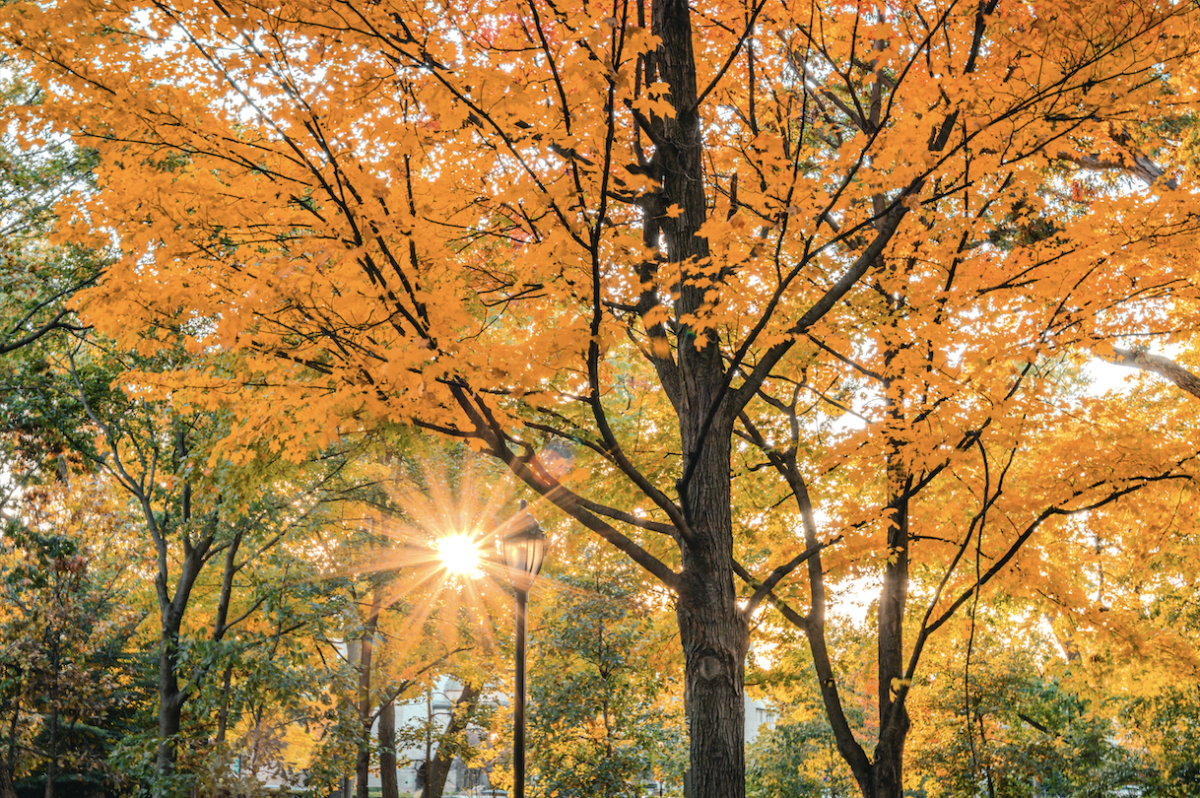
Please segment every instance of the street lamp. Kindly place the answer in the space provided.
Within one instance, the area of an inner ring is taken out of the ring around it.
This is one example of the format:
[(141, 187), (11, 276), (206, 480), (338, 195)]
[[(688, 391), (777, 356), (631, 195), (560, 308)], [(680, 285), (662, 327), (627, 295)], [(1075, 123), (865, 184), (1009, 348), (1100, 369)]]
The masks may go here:
[(547, 546), (546, 536), (538, 523), (526, 509), (526, 502), (521, 500), (518, 512), (507, 524), (508, 530), (501, 541), (504, 560), (508, 568), (516, 599), (515, 612), (516, 639), (515, 654), (514, 745), (513, 752), (514, 798), (524, 798), (525, 776), (526, 614), (528, 593), (541, 568)]

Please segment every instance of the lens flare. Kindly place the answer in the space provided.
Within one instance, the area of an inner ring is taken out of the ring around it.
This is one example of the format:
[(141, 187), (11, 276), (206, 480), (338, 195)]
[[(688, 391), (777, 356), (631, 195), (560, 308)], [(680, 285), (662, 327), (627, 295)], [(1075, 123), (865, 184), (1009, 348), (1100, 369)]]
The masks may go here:
[(459, 534), (440, 538), (436, 543), (438, 555), (444, 567), (449, 573), (462, 576), (474, 576), (480, 574), (480, 553), (474, 540), (468, 535)]

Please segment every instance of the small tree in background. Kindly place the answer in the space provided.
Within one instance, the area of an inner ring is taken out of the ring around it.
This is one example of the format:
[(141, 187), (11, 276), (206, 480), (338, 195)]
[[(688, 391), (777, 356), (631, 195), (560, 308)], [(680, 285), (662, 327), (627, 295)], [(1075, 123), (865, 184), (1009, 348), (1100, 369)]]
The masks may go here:
[(540, 624), (531, 635), (532, 663), (529, 680), (531, 700), (529, 741), (531, 782), (530, 795), (537, 798), (635, 798), (643, 793), (642, 781), (654, 779), (681, 784), (685, 741), (681, 715), (679, 669), (670, 632), (655, 616), (654, 596), (641, 589), (631, 567), (620, 561), (596, 564), (602, 553), (589, 546), (592, 559), (581, 559), (574, 572), (560, 574), (549, 597), (541, 601)]
[(7, 742), (6, 769), (51, 798), (62, 789), (110, 789), (120, 778), (107, 759), (118, 741), (132, 729), (131, 722), (145, 705), (149, 694), (139, 688), (138, 672), (145, 663), (130, 655), (130, 641), (148, 608), (147, 595), (137, 596), (137, 556), (131, 557), (128, 512), (95, 480), (81, 478), (71, 484), (62, 482), (23, 491), (16, 513), (7, 520), (0, 548), (0, 600), (5, 608), (0, 621), (0, 656), (5, 678), (0, 682)]

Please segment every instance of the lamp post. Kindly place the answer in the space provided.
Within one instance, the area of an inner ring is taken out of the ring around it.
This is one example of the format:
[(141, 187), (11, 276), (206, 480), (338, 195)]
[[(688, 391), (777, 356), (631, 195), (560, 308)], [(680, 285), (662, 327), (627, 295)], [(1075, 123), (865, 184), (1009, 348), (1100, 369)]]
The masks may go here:
[(513, 753), (514, 798), (524, 798), (525, 778), (525, 712), (526, 680), (526, 614), (528, 593), (541, 568), (547, 545), (546, 536), (538, 523), (526, 509), (526, 502), (521, 500), (518, 512), (507, 524), (508, 530), (501, 541), (504, 560), (508, 568), (516, 599), (515, 612), (516, 639), (515, 654), (514, 742)]

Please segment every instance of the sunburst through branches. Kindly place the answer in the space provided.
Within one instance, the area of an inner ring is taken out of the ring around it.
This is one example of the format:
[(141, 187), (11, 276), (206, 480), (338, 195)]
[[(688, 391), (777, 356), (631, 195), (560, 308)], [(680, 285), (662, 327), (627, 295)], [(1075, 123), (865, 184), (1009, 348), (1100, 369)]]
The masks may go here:
[(367, 508), (362, 531), (373, 541), (348, 567), (353, 573), (376, 573), (381, 608), (399, 607), (404, 621), (391, 633), (403, 640), (435, 639), (448, 650), (480, 644), (489, 649), (496, 644), (497, 629), (511, 623), (511, 594), (508, 571), (499, 554), (498, 540), (507, 532), (507, 523), (515, 510), (511, 477), (484, 473), (471, 462), (447, 464), (442, 457), (394, 474), (387, 499)]

